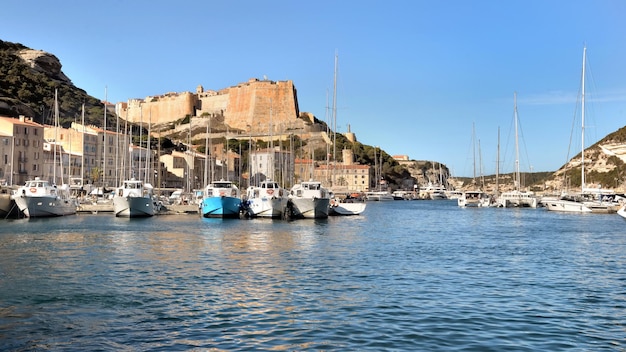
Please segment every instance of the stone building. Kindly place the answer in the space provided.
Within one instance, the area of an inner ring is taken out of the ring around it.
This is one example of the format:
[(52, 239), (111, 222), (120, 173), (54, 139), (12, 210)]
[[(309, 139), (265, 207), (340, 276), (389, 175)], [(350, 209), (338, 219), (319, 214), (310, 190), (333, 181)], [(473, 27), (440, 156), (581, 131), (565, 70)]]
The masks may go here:
[(253, 151), (251, 152), (250, 169), (250, 185), (258, 185), (258, 183), (269, 179), (276, 181), (284, 188), (290, 188), (294, 182), (293, 178), (294, 172), (294, 158), (292, 152), (281, 150), (278, 147), (274, 148), (269, 148)]
[(320, 180), (325, 187), (330, 188), (336, 193), (364, 192), (370, 190), (370, 165), (354, 164), (354, 156), (351, 149), (345, 149), (342, 151), (343, 163), (339, 164), (334, 163), (322, 164), (315, 169), (315, 179)]
[(166, 124), (178, 121), (186, 117), (220, 117), (226, 125), (233, 129), (252, 132), (267, 131), (270, 126), (275, 130), (270, 132), (278, 133), (280, 124), (295, 122), (300, 114), (297, 99), (297, 94), (293, 81), (276, 81), (251, 79), (246, 82), (217, 91), (205, 91), (201, 85), (197, 87), (196, 92), (168, 93), (158, 96), (149, 96), (144, 99), (133, 99), (116, 104), (116, 113), (120, 118), (136, 123)]
[[(43, 150), (44, 140), (44, 126), (33, 122), (31, 119), (20, 116), (19, 119), (8, 117), (0, 117), (0, 132), (5, 136), (3, 141), (3, 153), (0, 160), (1, 178), (6, 179), (8, 183), (16, 185), (22, 185), (28, 180), (37, 177), (44, 177), (43, 163), (44, 159)], [(4, 144), (8, 142), (10, 137), (12, 148)]]

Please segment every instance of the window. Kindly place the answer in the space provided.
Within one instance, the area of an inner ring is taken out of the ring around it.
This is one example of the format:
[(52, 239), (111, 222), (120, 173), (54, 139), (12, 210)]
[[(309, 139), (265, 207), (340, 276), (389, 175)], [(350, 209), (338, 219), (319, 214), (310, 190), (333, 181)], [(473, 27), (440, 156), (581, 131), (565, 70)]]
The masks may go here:
[(20, 146), (20, 139), (15, 139), (15, 144), (16, 146)]

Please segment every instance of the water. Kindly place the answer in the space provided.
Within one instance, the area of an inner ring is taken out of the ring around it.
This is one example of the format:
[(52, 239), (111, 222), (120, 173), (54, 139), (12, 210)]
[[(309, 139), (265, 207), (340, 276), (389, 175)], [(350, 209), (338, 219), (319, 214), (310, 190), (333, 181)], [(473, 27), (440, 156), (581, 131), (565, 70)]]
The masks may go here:
[(626, 351), (626, 222), (618, 215), (553, 213), (542, 209), (460, 209), (451, 201), (398, 201), (369, 204), (364, 216), (294, 221), (205, 219), (190, 215), (131, 219), (115, 218), (111, 215), (80, 215), (49, 219), (3, 220), (0, 224), (0, 349), (8, 351), (144, 351), (214, 350), (218, 351), (295, 350), (380, 351)]

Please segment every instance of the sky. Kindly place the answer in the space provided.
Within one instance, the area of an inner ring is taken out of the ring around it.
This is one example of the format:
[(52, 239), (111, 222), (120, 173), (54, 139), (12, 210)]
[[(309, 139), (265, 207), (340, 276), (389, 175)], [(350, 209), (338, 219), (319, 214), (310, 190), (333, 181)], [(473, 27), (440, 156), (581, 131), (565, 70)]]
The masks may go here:
[(297, 90), (300, 112), (309, 112), (325, 122), (330, 119), (337, 57), (336, 122), (338, 132), (354, 132), (361, 143), (382, 148), (389, 155), (408, 155), (411, 160), (428, 160), (445, 164), (455, 176), (467, 176), (512, 172), (515, 168), (514, 110), (516, 105), (519, 124), (519, 163), (521, 171), (555, 171), (581, 150), (580, 95), (584, 46), (587, 50), (585, 109), (585, 148), (626, 125), (626, 0), (427, 1), (421, 0), (393, 1), (304, 1), (288, 0), (266, 1), (211, 1), (113, 0), (102, 2), (74, 0), (3, 0), (0, 39), (55, 54), (63, 64), (62, 70), (74, 84), (94, 97), (116, 103), (171, 92), (195, 91), (198, 84), (209, 90), (219, 90), (255, 78), (277, 81), (292, 80)]

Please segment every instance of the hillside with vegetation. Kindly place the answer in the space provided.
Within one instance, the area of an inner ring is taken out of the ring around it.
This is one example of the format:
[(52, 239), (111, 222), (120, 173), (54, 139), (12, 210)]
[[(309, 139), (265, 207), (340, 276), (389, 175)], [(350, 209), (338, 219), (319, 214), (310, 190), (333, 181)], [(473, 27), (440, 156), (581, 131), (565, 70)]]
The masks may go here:
[[(61, 71), (61, 64), (55, 56), (47, 53), (30, 49), (19, 43), (12, 43), (0, 40), (0, 94), (0, 115), (15, 117), (22, 115), (33, 118), (33, 121), (42, 124), (51, 124), (53, 116), (55, 89), (58, 93), (59, 111), (59, 117), (62, 127), (68, 127), (74, 121), (81, 122), (82, 106), (85, 105), (85, 120), (87, 124), (102, 125), (104, 116), (104, 107), (103, 102), (89, 95), (83, 90), (75, 86)], [(113, 114), (109, 114), (107, 118), (114, 122)], [(33, 60), (24, 60), (25, 56)]]

